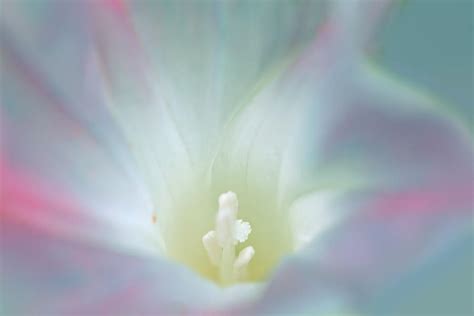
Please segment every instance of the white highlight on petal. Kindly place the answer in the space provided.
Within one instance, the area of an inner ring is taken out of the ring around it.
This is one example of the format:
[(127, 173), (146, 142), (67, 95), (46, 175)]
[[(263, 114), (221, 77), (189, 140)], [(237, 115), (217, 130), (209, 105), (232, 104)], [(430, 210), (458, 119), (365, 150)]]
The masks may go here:
[(334, 203), (339, 195), (337, 192), (329, 191), (318, 191), (296, 199), (290, 207), (290, 226), (293, 230), (294, 242), (294, 249), (297, 250), (302, 248), (311, 242), (317, 236), (322, 234), (339, 220), (342, 214), (340, 209), (335, 208)]
[(211, 263), (219, 268), (219, 274), (220, 282), (224, 285), (228, 285), (237, 281), (241, 281), (245, 279), (247, 267), (256, 252), (252, 246), (248, 246), (242, 250), (237, 258), (235, 258), (235, 246), (239, 243), (245, 242), (251, 232), (251, 227), (250, 223), (237, 219), (238, 205), (237, 195), (233, 192), (229, 191), (220, 195), (218, 200), (219, 208), (216, 216), (215, 229), (210, 231), (202, 237), (203, 245), (207, 252)]

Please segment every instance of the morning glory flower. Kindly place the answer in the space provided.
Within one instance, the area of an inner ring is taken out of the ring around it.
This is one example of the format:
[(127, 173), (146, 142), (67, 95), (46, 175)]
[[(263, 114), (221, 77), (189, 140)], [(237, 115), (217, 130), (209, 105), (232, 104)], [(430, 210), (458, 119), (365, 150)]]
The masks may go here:
[(1, 307), (9, 314), (69, 314), (90, 315), (183, 314), (266, 315), (271, 314), (370, 313), (392, 293), (398, 293), (396, 282), (443, 255), (443, 251), (472, 236), (472, 140), (464, 120), (436, 97), (389, 74), (373, 61), (371, 53), (378, 29), (391, 4), (387, 1), (81, 1), (50, 1), (12, 1), (2, 4), (2, 156)]

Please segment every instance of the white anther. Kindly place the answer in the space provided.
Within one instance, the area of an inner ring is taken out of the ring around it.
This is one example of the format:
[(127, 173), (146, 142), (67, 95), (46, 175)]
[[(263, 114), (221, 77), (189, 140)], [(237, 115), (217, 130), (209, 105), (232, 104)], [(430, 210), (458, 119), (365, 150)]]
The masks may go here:
[(255, 253), (255, 249), (251, 246), (249, 246), (240, 251), (240, 252), (237, 258), (234, 263), (234, 269), (239, 270), (247, 266), (250, 261), (253, 257)]
[(253, 257), (255, 253), (255, 249), (251, 246), (249, 246), (240, 251), (240, 252), (237, 258), (234, 262), (233, 269), (233, 276), (234, 280), (244, 280), (247, 276), (247, 267), (249, 263)]
[(206, 250), (208, 254), (210, 260), (213, 265), (218, 266), (221, 260), (222, 253), (222, 249), (219, 245), (216, 236), (216, 232), (212, 230), (207, 233), (207, 234), (203, 236), (202, 240), (204, 247)]

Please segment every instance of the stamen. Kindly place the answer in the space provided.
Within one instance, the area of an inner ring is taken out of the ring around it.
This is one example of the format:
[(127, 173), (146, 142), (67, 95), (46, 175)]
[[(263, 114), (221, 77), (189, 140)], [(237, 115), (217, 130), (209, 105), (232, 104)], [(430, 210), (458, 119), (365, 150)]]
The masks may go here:
[(212, 230), (207, 233), (207, 234), (203, 236), (202, 241), (205, 248), (207, 252), (211, 262), (213, 265), (218, 266), (220, 262), (222, 253), (222, 251), (218, 243), (216, 236), (216, 232)]
[(249, 263), (253, 257), (255, 253), (255, 249), (251, 246), (249, 246), (240, 251), (240, 252), (237, 258), (234, 263), (234, 278), (238, 280), (238, 279), (242, 279), (246, 278), (247, 271), (247, 267)]
[(220, 280), (223, 285), (228, 285), (235, 282), (244, 280), (246, 276), (246, 268), (256, 252), (252, 246), (245, 247), (235, 259), (235, 246), (239, 243), (246, 242), (251, 231), (251, 227), (249, 223), (237, 218), (238, 206), (238, 202), (236, 194), (232, 192), (228, 192), (220, 195), (218, 200), (219, 204), (219, 209), (216, 216), (215, 230), (209, 231), (202, 239), (203, 244), (208, 254), (211, 263), (219, 268), (219, 274)]

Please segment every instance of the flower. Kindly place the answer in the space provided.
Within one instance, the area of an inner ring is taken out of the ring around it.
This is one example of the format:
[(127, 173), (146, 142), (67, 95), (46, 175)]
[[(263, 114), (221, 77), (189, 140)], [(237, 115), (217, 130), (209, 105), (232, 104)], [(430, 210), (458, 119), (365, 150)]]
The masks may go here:
[(472, 197), (472, 144), (462, 121), (433, 97), (397, 82), (371, 63), (367, 51), (376, 26), (389, 2), (325, 1), (272, 2), (100, 1), (70, 2), (48, 1), (42, 3), (6, 2), (2, 33), (2, 70), (8, 80), (2, 83), (2, 110), (5, 134), (2, 151), (2, 283), (5, 310), (13, 314), (197, 314), (202, 313), (245, 314), (343, 312), (363, 312), (413, 265), (438, 255), (438, 247), (469, 235)]

